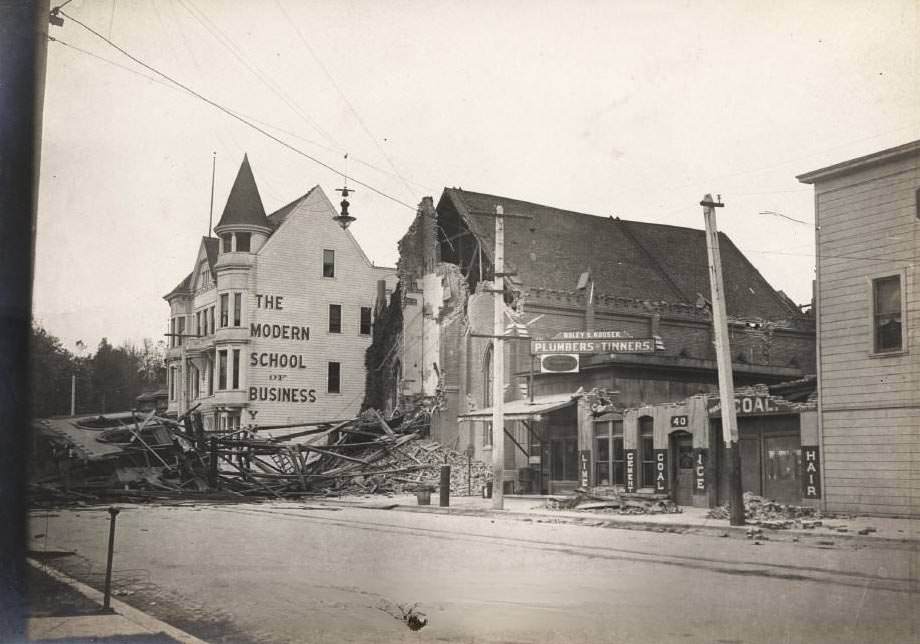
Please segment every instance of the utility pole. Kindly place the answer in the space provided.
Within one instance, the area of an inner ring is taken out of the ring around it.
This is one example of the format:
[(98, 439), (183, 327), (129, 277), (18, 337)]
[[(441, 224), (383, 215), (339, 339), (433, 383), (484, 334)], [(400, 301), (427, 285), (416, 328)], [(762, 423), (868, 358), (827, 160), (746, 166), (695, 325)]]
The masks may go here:
[(712, 301), (712, 308), (722, 419), (722, 431), (729, 476), (730, 525), (745, 525), (745, 520), (741, 482), (741, 461), (739, 445), (739, 436), (734, 403), (734, 391), (725, 297), (722, 275), (719, 240), (716, 222), (715, 208), (724, 206), (720, 200), (715, 202), (710, 194), (706, 194), (700, 204), (704, 208), (704, 212)]
[(26, 641), (26, 542), (24, 526), (27, 520), (27, 457), (30, 447), (30, 405), (29, 360), (35, 220), (37, 209), (49, 12), (49, 0), (35, 0), (31, 2), (0, 2), (0, 37), (3, 53), (0, 57), (0, 119), (3, 133), (0, 137), (0, 210), (3, 220), (3, 233), (0, 237), (0, 339), (0, 383), (3, 393), (0, 400), (0, 459), (0, 552), (4, 561), (0, 568), (0, 587), (4, 599), (0, 603), (0, 641)]
[(492, 430), (493, 493), (493, 509), (503, 510), (504, 442), (504, 413), (503, 409), (504, 387), (504, 294), (504, 214), (502, 206), (495, 206), (495, 252), (493, 293), (494, 301), (493, 350), (492, 363), (493, 367), (492, 396), (493, 407)]

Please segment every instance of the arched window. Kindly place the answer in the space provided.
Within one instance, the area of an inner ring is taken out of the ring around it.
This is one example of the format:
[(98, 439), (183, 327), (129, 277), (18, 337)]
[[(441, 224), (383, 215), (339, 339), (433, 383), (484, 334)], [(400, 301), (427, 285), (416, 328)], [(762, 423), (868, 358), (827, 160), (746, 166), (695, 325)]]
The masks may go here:
[[(491, 407), (493, 400), (492, 396), (493, 376), (493, 345), (490, 345), (486, 351), (483, 360), (482, 383), (483, 393), (482, 391), (483, 408)], [(483, 446), (488, 446), (492, 445), (492, 422), (483, 422), (483, 437), (482, 442)]]
[(483, 390), (483, 408), (490, 407), (492, 403), (493, 371), (493, 360), (494, 348), (491, 344), (486, 351), (483, 360), (483, 370), (482, 374)]

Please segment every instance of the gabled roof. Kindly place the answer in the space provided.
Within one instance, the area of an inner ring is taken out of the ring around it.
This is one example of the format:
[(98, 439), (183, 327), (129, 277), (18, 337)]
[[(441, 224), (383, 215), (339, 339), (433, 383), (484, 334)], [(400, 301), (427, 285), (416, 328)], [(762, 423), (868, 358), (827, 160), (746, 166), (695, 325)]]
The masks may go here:
[(213, 276), (215, 264), (218, 258), (219, 252), (219, 239), (214, 237), (203, 237), (202, 242), (205, 248), (208, 263)]
[(189, 291), (193, 276), (193, 273), (189, 273), (179, 284), (163, 297), (167, 300), (175, 295), (188, 293)]
[(309, 197), (319, 186), (315, 186), (306, 193), (280, 208), (268, 216), (268, 220), (272, 228), (275, 230), (286, 220), (288, 216), (300, 202)]
[[(696, 229), (594, 216), (494, 195), (445, 188), (437, 209), (440, 217), (452, 208), (466, 219), (472, 231), (483, 242), (483, 251), (491, 260), (495, 217), (480, 213), (494, 213), (495, 205), (502, 205), (505, 214), (528, 215), (530, 219), (507, 217), (505, 221), (505, 252), (506, 272), (517, 272), (517, 278), (525, 287), (574, 292), (580, 275), (590, 269), (597, 294), (643, 300), (695, 304), (699, 293), (711, 301), (705, 231)], [(735, 316), (781, 319), (798, 314), (774, 290), (726, 235), (720, 233), (720, 247), (728, 313)]]
[(250, 225), (270, 228), (270, 224), (266, 216), (265, 210), (255, 182), (251, 167), (248, 160), (248, 156), (245, 155), (229, 195), (222, 215), (214, 230), (231, 225)]

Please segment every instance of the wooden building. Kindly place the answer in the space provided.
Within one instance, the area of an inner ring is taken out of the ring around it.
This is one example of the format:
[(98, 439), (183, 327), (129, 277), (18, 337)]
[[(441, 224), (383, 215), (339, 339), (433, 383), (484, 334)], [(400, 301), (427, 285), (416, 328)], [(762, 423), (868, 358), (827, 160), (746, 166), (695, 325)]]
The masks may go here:
[(814, 186), (816, 227), (819, 426), (822, 439), (822, 460), (827, 510), (920, 517), (920, 332), (920, 140), (914, 142), (803, 174), (797, 179)]
[(393, 269), (374, 267), (349, 232), (332, 220), (337, 211), (319, 186), (273, 213), (266, 215), (248, 159), (244, 158), (213, 237), (202, 238), (190, 272), (165, 298), (170, 305), (169, 344), (167, 355), (169, 412), (180, 413), (198, 404), (209, 429), (231, 431), (239, 428), (353, 417), (359, 410), (366, 386), (365, 353), (371, 342), (374, 303), (380, 296), (378, 280), (395, 281)]
[[(623, 485), (619, 470), (594, 467), (603, 459), (598, 436), (607, 436), (610, 423), (624, 424), (625, 409), (678, 401), (717, 390), (705, 233), (701, 230), (593, 216), (494, 195), (445, 188), (436, 207), (430, 197), (422, 201), (417, 218), (400, 243), (399, 300), (392, 302), (384, 315), (400, 317), (400, 333), (380, 341), (393, 350), (380, 353), (379, 367), (388, 406), (431, 400), (433, 438), (486, 460), (491, 459), (491, 388), (493, 345), (493, 275), (495, 206), (514, 216), (506, 219), (504, 306), (511, 333), (561, 342), (559, 354), (570, 358), (533, 356), (529, 339), (506, 341), (505, 488), (517, 492), (560, 492), (582, 484)], [(721, 239), (736, 385), (772, 384), (797, 379), (814, 372), (814, 323), (786, 297), (772, 287), (724, 234)]]

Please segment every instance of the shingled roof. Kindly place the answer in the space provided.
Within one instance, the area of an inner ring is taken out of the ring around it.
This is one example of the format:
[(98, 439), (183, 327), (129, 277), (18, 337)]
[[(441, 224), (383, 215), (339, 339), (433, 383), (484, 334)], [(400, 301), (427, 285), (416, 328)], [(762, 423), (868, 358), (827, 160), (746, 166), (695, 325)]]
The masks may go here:
[[(705, 232), (697, 229), (595, 216), (494, 195), (445, 188), (437, 208), (439, 216), (452, 210), (460, 214), (483, 244), (483, 253), (493, 258), (494, 217), (479, 213), (493, 213), (496, 205), (501, 205), (506, 214), (529, 215), (531, 219), (507, 217), (505, 221), (506, 238), (505, 259), (507, 270), (516, 272), (518, 280), (526, 287), (574, 291), (580, 274), (590, 269), (597, 294), (643, 300), (695, 304), (699, 293), (711, 300)], [(733, 316), (772, 319), (788, 318), (797, 314), (727, 237), (719, 233), (728, 313)]]
[(248, 160), (249, 156), (245, 155), (229, 195), (222, 215), (214, 230), (230, 225), (252, 225), (271, 229), (271, 225), (268, 219)]

